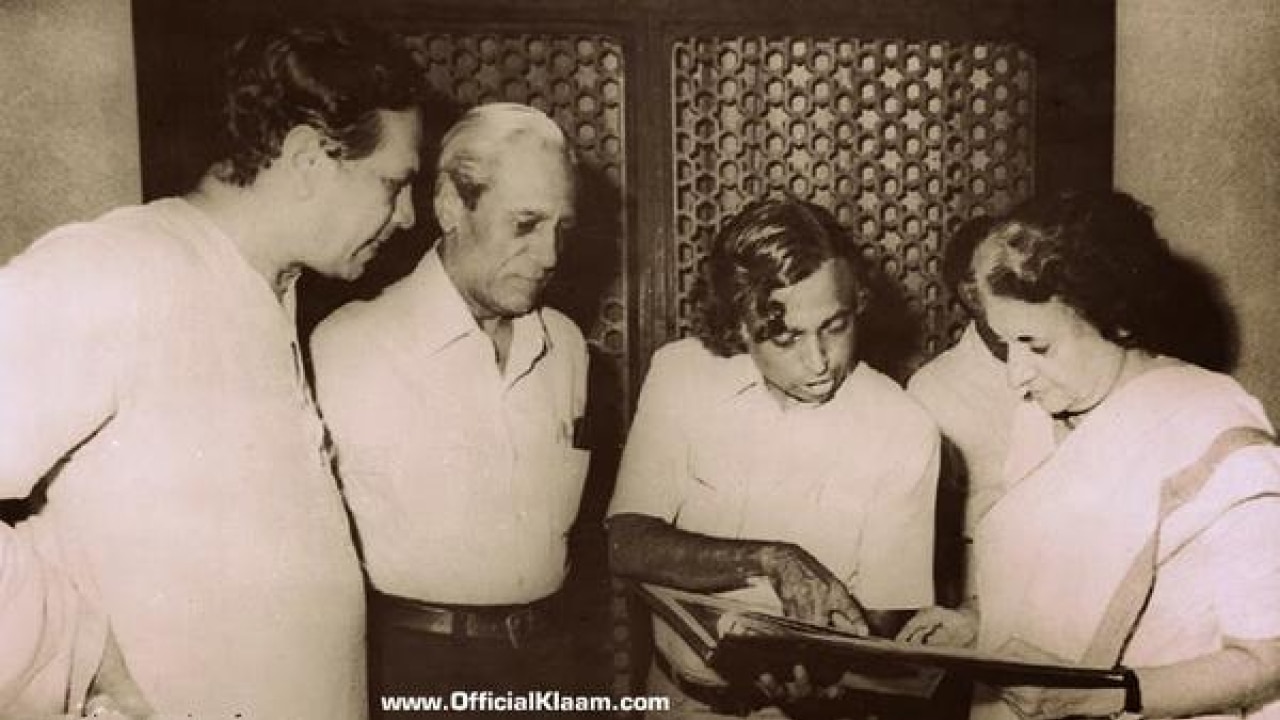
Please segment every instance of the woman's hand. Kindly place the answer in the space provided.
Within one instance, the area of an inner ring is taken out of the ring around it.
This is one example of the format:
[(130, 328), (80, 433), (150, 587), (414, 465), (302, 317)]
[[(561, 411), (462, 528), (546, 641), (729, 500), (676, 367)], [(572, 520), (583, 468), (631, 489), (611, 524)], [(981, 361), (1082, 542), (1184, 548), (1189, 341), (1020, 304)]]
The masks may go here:
[(921, 609), (905, 624), (896, 636), (896, 640), (902, 642), (953, 647), (971, 647), (976, 640), (978, 625), (977, 611), (970, 607), (954, 609), (938, 606)]
[[(1026, 686), (1010, 686), (1000, 690), (1001, 698), (1025, 720), (1053, 720), (1076, 717), (1109, 717), (1121, 711), (1124, 706), (1124, 690), (1119, 688), (1097, 689), (1063, 689)], [(1061, 663), (1062, 659), (1015, 638), (999, 648), (997, 654), (1026, 662)]]

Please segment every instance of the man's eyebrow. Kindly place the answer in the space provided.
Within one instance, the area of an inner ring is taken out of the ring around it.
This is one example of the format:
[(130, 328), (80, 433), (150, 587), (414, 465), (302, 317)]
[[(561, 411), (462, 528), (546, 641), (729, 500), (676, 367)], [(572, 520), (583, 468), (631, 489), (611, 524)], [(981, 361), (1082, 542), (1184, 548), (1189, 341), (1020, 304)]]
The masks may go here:
[(533, 219), (544, 219), (548, 217), (548, 213), (540, 210), (532, 209), (515, 209), (510, 212), (510, 215), (515, 218), (520, 220)]
[(822, 324), (823, 326), (845, 319), (857, 313), (853, 305), (841, 305), (838, 310), (832, 313)]

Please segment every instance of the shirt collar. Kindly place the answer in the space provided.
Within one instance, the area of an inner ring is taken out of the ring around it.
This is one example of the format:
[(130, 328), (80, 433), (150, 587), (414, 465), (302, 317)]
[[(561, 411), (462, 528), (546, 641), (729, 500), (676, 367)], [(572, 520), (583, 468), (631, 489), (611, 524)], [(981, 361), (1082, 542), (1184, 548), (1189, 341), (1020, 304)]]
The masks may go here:
[[(410, 276), (416, 288), (414, 303), (417, 319), (416, 324), (423, 350), (430, 356), (469, 336), (477, 336), (489, 342), (454, 283), (445, 271), (438, 250), (433, 248), (423, 258)], [(525, 374), (552, 346), (539, 309), (513, 319), (513, 334), (506, 372), (510, 378)]]
[[(720, 375), (722, 379), (720, 400), (728, 400), (752, 393), (770, 393), (762, 375), (748, 352), (743, 352), (725, 359), (725, 365)], [(796, 403), (805, 407), (818, 408), (831, 404), (840, 396), (849, 391), (856, 380), (862, 378), (868, 371), (865, 362), (859, 361), (848, 374), (834, 397), (826, 403), (820, 405), (812, 406)], [(771, 402), (776, 399), (768, 395)]]
[(961, 347), (980, 362), (998, 371), (1004, 367), (1004, 362), (993, 354), (982, 338), (977, 328), (975, 321), (970, 320), (956, 345)]

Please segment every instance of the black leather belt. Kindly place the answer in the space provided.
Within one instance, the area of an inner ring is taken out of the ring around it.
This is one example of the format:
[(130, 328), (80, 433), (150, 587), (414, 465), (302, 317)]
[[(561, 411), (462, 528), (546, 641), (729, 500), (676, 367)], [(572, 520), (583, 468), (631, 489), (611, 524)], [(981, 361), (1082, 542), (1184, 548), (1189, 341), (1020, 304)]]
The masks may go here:
[(681, 693), (694, 700), (705, 705), (714, 713), (744, 717), (765, 705), (762, 698), (755, 693), (736, 689), (729, 686), (707, 684), (684, 677), (661, 652), (655, 650), (654, 655), (655, 665)]
[(550, 596), (529, 604), (488, 606), (435, 604), (373, 591), (370, 595), (370, 615), (379, 622), (387, 626), (434, 634), (494, 640), (505, 640), (514, 648), (520, 648), (540, 636), (547, 634), (554, 626), (550, 611), (556, 596)]

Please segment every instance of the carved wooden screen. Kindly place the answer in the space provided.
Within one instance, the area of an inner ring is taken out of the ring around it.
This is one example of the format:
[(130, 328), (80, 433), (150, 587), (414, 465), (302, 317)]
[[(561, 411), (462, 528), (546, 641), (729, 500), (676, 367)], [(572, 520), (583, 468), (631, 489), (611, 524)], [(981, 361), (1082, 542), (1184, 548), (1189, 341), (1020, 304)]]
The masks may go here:
[(945, 240), (960, 222), (976, 214), (999, 214), (1034, 188), (1034, 60), (1024, 49), (1009, 43), (863, 39), (800, 36), (778, 37), (679, 37), (672, 46), (674, 201), (679, 333), (692, 331), (690, 297), (710, 236), (748, 200), (785, 192), (829, 208), (859, 239), (864, 254), (900, 291), (923, 336), (905, 360), (908, 369), (951, 345), (967, 319), (941, 283), (940, 256)]

